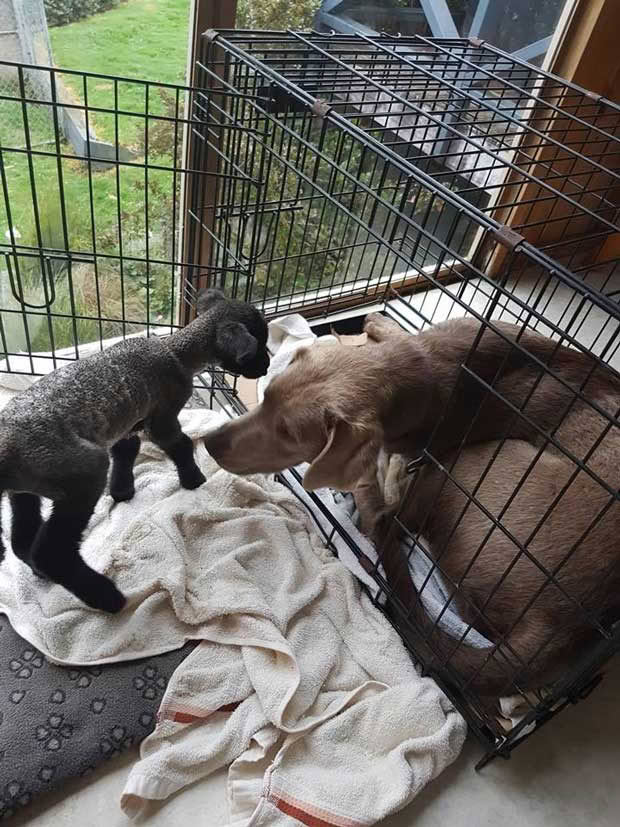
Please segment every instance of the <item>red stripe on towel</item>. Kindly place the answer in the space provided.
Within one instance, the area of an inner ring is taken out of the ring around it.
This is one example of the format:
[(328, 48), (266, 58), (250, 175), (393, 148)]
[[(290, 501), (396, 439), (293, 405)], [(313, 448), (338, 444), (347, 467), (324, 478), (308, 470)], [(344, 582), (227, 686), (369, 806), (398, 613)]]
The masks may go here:
[(211, 709), (207, 710), (194, 708), (176, 706), (172, 704), (167, 704), (161, 707), (158, 714), (158, 721), (168, 720), (181, 723), (191, 723), (199, 720), (203, 720), (218, 712), (232, 712), (240, 705), (240, 701), (224, 705), (216, 710)]
[(317, 808), (310, 804), (299, 801), (293, 798), (285, 798), (281, 795), (272, 792), (267, 796), (268, 800), (282, 812), (296, 819), (309, 827), (363, 827), (361, 822), (355, 821), (337, 816), (326, 811), (321, 808)]

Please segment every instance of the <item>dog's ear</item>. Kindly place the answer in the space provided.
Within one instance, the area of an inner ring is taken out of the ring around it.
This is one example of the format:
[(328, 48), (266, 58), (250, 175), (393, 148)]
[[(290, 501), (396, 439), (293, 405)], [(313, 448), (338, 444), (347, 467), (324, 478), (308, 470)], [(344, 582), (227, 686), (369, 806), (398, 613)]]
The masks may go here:
[(353, 426), (339, 418), (330, 426), (326, 443), (320, 453), (312, 462), (303, 479), (303, 487), (309, 491), (328, 486), (343, 491), (351, 491), (368, 470), (369, 450), (372, 440), (369, 432)]
[(215, 303), (227, 299), (224, 293), (218, 289), (214, 288), (203, 288), (197, 292), (196, 306), (197, 314), (199, 315), (203, 313), (215, 304)]
[(216, 347), (219, 354), (224, 358), (233, 360), (241, 368), (255, 358), (257, 353), (258, 345), (257, 339), (251, 334), (243, 324), (233, 321), (225, 321), (217, 325), (216, 334)]

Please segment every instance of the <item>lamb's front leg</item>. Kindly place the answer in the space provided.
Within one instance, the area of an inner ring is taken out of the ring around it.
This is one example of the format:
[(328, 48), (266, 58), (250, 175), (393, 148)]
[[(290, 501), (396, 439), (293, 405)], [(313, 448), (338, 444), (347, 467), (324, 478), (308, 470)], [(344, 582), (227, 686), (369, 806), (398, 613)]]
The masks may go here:
[(192, 441), (182, 430), (176, 415), (168, 413), (159, 413), (151, 416), (146, 424), (146, 430), (151, 440), (167, 454), (176, 466), (181, 486), (187, 489), (192, 490), (198, 487), (205, 482), (205, 478), (196, 463), (194, 457), (194, 446)]
[(136, 433), (129, 437), (120, 440), (111, 447), (110, 451), (112, 458), (112, 468), (110, 480), (110, 494), (116, 503), (131, 500), (135, 494), (133, 467), (140, 448), (140, 438)]

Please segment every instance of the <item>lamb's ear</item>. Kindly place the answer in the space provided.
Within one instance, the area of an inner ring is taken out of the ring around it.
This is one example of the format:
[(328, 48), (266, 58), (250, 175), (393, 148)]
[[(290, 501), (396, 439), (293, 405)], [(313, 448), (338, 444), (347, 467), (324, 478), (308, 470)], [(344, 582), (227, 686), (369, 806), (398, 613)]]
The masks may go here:
[(196, 306), (197, 314), (199, 315), (203, 313), (216, 303), (219, 301), (226, 300), (226, 297), (224, 293), (218, 289), (214, 288), (203, 288), (197, 292)]
[(303, 479), (303, 487), (309, 491), (324, 487), (330, 487), (343, 491), (351, 491), (367, 471), (369, 458), (368, 449), (372, 441), (371, 435), (366, 431), (354, 427), (340, 418), (329, 428), (327, 440), (319, 455), (313, 460)]
[(242, 323), (231, 321), (218, 323), (216, 333), (216, 348), (221, 357), (232, 360), (241, 368), (256, 356), (258, 343), (256, 339)]

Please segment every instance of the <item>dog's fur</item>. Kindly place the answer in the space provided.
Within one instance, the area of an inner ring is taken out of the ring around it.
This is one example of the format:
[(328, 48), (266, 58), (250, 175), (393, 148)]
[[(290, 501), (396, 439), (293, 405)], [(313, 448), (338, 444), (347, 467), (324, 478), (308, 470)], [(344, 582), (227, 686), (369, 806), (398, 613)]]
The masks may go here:
[[(522, 688), (534, 688), (554, 680), (590, 638), (591, 629), (579, 604), (596, 613), (617, 607), (620, 582), (620, 516), (615, 498), (570, 460), (544, 434), (580, 460), (615, 491), (620, 477), (620, 430), (609, 422), (620, 410), (620, 382), (590, 356), (504, 322), (482, 333), (476, 320), (449, 321), (413, 337), (378, 314), (368, 316), (365, 328), (371, 343), (361, 347), (324, 346), (299, 352), (288, 369), (269, 385), (263, 403), (247, 415), (220, 428), (206, 439), (206, 447), (224, 468), (237, 473), (274, 472), (303, 461), (311, 462), (303, 483), (309, 489), (325, 486), (354, 491), (366, 530), (379, 536), (384, 530), (385, 503), (377, 482), (377, 448), (414, 459), (427, 449), (478, 502), (467, 506), (468, 497), (432, 462), (421, 469), (401, 519), (429, 541), (432, 554), (455, 589), (460, 613), (502, 650), (474, 649), (433, 627), (413, 592), (405, 560), (391, 547), (382, 549), (387, 578), (417, 625), (418, 645), (433, 668), (453, 678), (456, 669), (464, 684), (481, 694), (497, 695), (515, 682)], [(487, 393), (483, 383), (493, 386), (499, 396)], [(559, 586), (549, 582), (548, 573), (556, 576)], [(541, 377), (540, 363), (550, 369)]]
[[(218, 289), (200, 292), (197, 303), (198, 317), (186, 327), (165, 338), (137, 338), (121, 342), (100, 353), (75, 362), (49, 374), (13, 400), (0, 413), (0, 491), (9, 491), (12, 510), (11, 542), (14, 553), (37, 573), (61, 584), (91, 607), (111, 612), (120, 611), (126, 600), (110, 579), (92, 570), (79, 556), (80, 539), (106, 483), (110, 451), (112, 458), (110, 493), (115, 501), (130, 500), (134, 493), (133, 465), (141, 443), (137, 432), (143, 430), (175, 463), (181, 485), (192, 490), (205, 481), (194, 460), (192, 440), (179, 428), (178, 415), (192, 393), (193, 376), (211, 363), (218, 363), (228, 371), (254, 378), (265, 374), (269, 364), (266, 322), (252, 305), (227, 299)], [(43, 524), (40, 511), (40, 496), (54, 500), (50, 518)]]

